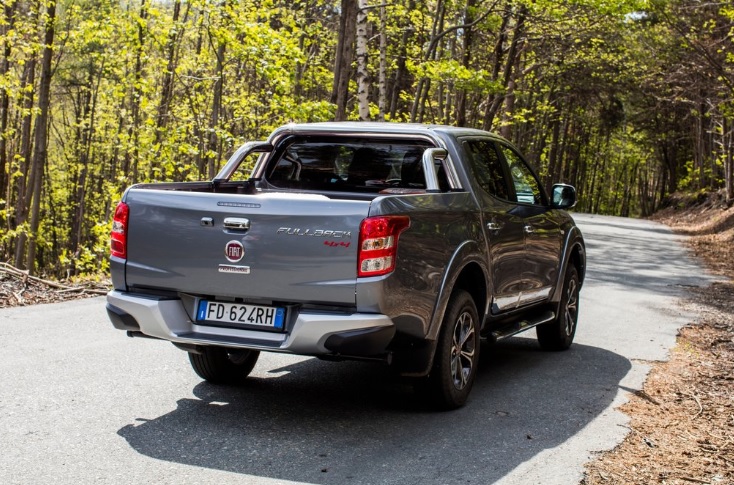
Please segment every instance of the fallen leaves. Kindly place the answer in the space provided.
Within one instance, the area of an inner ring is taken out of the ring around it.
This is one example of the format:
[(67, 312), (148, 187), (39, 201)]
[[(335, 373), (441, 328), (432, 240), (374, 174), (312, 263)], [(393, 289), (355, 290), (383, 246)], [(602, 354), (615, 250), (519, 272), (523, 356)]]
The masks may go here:
[(694, 483), (717, 485), (734, 484), (734, 342), (734, 213), (734, 209), (714, 204), (690, 207), (684, 212), (670, 211), (658, 219), (691, 236), (688, 243), (697, 256), (707, 263), (710, 270), (728, 279), (705, 288), (692, 288), (690, 300), (685, 304), (700, 316), (697, 322), (681, 329), (676, 346), (669, 361), (654, 366), (643, 389), (630, 396), (630, 401), (620, 409), (631, 417), (629, 436), (616, 449), (601, 454), (594, 462), (589, 463), (582, 483), (586, 485), (657, 484), (676, 485)]

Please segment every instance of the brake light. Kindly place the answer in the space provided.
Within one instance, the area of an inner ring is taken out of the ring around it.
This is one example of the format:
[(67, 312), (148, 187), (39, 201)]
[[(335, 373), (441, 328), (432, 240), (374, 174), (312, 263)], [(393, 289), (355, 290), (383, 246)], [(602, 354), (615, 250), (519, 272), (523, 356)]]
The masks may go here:
[(401, 232), (410, 226), (410, 219), (406, 216), (385, 216), (383, 217), (371, 217), (363, 220), (360, 227), (358, 263), (358, 277), (386, 275), (395, 269), (398, 238)]
[(113, 218), (113, 223), (111, 233), (111, 255), (119, 258), (126, 259), (127, 255), (127, 230), (129, 215), (129, 206), (123, 202), (120, 202), (117, 206)]

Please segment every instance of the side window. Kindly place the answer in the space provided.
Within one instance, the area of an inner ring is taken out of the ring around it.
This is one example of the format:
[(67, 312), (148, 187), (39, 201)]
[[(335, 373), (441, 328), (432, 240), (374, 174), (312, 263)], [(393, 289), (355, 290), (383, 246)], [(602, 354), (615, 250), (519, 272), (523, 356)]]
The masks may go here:
[(502, 199), (509, 200), (510, 197), (503, 172), (501, 162), (494, 143), (489, 140), (468, 140), (464, 142), (464, 148), (470, 159), (470, 163), (477, 183), (489, 194)]
[(540, 205), (544, 204), (544, 200), (540, 186), (538, 181), (518, 153), (509, 147), (502, 145), (501, 148), (507, 162), (514, 187), (515, 199), (518, 203)]

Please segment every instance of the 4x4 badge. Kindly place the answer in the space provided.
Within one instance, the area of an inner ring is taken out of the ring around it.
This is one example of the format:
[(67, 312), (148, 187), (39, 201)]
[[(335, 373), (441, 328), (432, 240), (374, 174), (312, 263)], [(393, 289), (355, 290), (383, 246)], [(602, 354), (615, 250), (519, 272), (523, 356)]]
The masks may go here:
[(236, 240), (231, 240), (226, 244), (225, 249), (225, 256), (227, 260), (233, 263), (239, 262), (244, 256), (245, 251), (242, 243)]

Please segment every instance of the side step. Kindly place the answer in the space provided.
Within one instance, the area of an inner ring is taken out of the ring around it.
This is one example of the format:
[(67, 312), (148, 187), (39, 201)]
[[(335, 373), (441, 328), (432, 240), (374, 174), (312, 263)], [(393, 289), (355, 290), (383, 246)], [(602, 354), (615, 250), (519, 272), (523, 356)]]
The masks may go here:
[(526, 319), (508, 324), (491, 332), (488, 336), (488, 338), (496, 342), (513, 336), (519, 333), (539, 325), (553, 321), (556, 317), (555, 313), (550, 310), (540, 314), (535, 318), (531, 320)]

